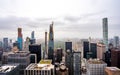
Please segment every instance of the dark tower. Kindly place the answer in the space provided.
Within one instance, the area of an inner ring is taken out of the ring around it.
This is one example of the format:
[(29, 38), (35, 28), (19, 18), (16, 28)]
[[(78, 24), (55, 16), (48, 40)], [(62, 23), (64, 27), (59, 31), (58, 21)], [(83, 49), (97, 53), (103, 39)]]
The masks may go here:
[(72, 52), (72, 42), (65, 42), (65, 48), (66, 52), (67, 50), (71, 50), (69, 51)]
[(45, 49), (43, 55), (44, 53), (43, 57), (44, 59), (48, 57), (47, 46), (47, 32), (45, 32)]
[(52, 24), (50, 24), (49, 37), (48, 50), (48, 59), (52, 59), (53, 62), (54, 60), (53, 61), (54, 56), (53, 53), (54, 55), (54, 38), (53, 25), (53, 21)]
[(89, 42), (88, 41), (84, 41), (83, 44), (83, 50), (84, 58), (87, 58), (87, 54), (89, 51)]

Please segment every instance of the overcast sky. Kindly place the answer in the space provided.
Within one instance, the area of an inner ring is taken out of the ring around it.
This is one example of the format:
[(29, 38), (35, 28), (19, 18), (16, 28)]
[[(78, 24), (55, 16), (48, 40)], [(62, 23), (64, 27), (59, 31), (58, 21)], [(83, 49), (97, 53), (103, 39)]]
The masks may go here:
[(109, 30), (109, 38), (110, 38), (117, 35), (118, 36), (120, 36), (120, 0), (0, 0), (0, 38), (7, 37), (14, 39), (18, 38), (17, 37), (17, 28), (20, 27), (23, 29), (23, 38), (25, 38), (28, 36), (30, 37), (31, 32), (34, 31), (35, 31), (35, 36), (37, 39), (42, 38), (44, 38), (44, 33), (46, 30), (49, 31), (49, 26), (53, 20), (54, 22), (54, 31), (55, 39), (60, 38), (87, 38), (91, 36), (91, 37), (96, 38), (102, 38), (102, 18), (106, 17), (108, 18)]

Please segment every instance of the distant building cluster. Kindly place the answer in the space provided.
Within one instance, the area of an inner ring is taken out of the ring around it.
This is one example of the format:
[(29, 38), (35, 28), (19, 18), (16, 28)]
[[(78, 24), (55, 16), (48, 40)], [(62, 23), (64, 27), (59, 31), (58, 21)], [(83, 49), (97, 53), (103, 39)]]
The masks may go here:
[(51, 23), (49, 28), (49, 32), (45, 31), (45, 35), (44, 40), (45, 41), (40, 44), (35, 43), (38, 42), (35, 37), (35, 31), (32, 31), (31, 33), (31, 37), (26, 37), (25, 41), (24, 42), (22, 28), (18, 28), (17, 30), (18, 34), (16, 39), (17, 40), (13, 42), (13, 40), (6, 37), (3, 38), (3, 41), (0, 41), (0, 75), (120, 75), (120, 60), (119, 62), (120, 54), (120, 43), (119, 36), (115, 36), (114, 38), (109, 39), (108, 32), (108, 20), (107, 18), (103, 18), (102, 21), (102, 26), (103, 32), (102, 30), (103, 35), (103, 39), (95, 39), (90, 37), (87, 39), (68, 39), (61, 42), (62, 41), (56, 41), (54, 37), (54, 26), (53, 28), (54, 23), (53, 22)]

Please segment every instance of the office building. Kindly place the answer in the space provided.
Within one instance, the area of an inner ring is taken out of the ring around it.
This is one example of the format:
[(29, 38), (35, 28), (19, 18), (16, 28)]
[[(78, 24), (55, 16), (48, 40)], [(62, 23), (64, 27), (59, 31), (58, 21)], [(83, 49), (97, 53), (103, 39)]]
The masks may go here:
[(24, 74), (24, 70), (30, 63), (30, 53), (28, 52), (23, 51), (19, 51), (17, 52), (13, 52), (9, 54), (8, 55), (8, 59), (7, 57), (8, 61), (7, 59), (8, 64), (12, 64), (16, 63), (20, 64), (20, 70), (19, 74), (22, 75)]
[(73, 52), (73, 75), (81, 75), (81, 52)]
[(35, 32), (33, 30), (31, 33), (31, 39), (30, 40), (31, 44), (35, 44), (36, 42), (35, 36)]
[(105, 69), (106, 75), (120, 75), (120, 69), (116, 67), (106, 67)]
[(107, 18), (103, 18), (103, 41), (105, 45), (106, 49), (107, 52), (108, 50), (108, 19)]
[(53, 61), (51, 62), (54, 62), (54, 33), (53, 28), (53, 24), (54, 23), (50, 24), (49, 37), (48, 50), (48, 59), (52, 59)]
[(20, 44), (18, 46), (19, 50), (22, 50), (23, 46), (23, 42), (22, 33), (22, 28), (18, 28), (18, 33), (17, 42)]
[(48, 53), (47, 44), (47, 32), (45, 32), (45, 47), (44, 54), (44, 58), (47, 58), (48, 57)]
[(29, 50), (31, 54), (36, 54), (37, 56), (37, 64), (41, 59), (41, 52), (42, 54), (41, 49), (41, 45), (33, 44), (34, 45), (29, 45)]
[(30, 63), (37, 63), (37, 54), (30, 54)]
[(68, 69), (64, 64), (60, 64), (56, 69), (56, 74), (54, 75), (69, 75), (69, 73)]
[(69, 71), (69, 75), (73, 75), (73, 53), (68, 49), (66, 52), (65, 60), (65, 64)]
[(0, 48), (3, 48), (3, 44), (1, 40), (0, 43)]
[(8, 55), (12, 52), (3, 52), (2, 59), (2, 64), (7, 64), (8, 62)]
[(19, 64), (5, 64), (1, 66), (0, 67), (0, 75), (19, 75), (19, 71), (20, 69)]
[(56, 57), (56, 62), (60, 62), (59, 63), (62, 61), (63, 51), (61, 48), (57, 48)]
[(105, 45), (100, 43), (98, 44), (97, 45), (97, 58), (100, 59), (104, 60), (105, 58), (104, 57), (105, 49)]
[(83, 57), (86, 58), (87, 58), (87, 54), (89, 51), (89, 42), (87, 41), (83, 41)]
[(13, 44), (13, 47), (18, 47), (16, 48), (21, 49), (19, 48), (19, 44), (16, 40)]
[(92, 53), (92, 58), (97, 58), (97, 44), (95, 43), (90, 43), (90, 50)]
[(119, 68), (120, 68), (120, 59), (119, 61), (120, 57), (120, 49), (116, 48), (113, 48), (111, 51), (111, 66), (115, 66)]
[(107, 51), (103, 54), (105, 54), (105, 60), (104, 60), (107, 64), (107, 66), (111, 66), (111, 51)]
[(87, 75), (105, 75), (105, 71), (104, 70), (106, 66), (107, 68), (107, 64), (101, 60), (95, 59), (89, 59), (87, 62), (86, 69), (87, 67)]
[(72, 42), (65, 42), (65, 49), (66, 51), (69, 50), (72, 52)]
[(11, 38), (9, 41), (8, 48), (11, 50), (13, 46), (13, 43)]
[(120, 40), (119, 42), (119, 38), (120, 37), (116, 36), (114, 38), (114, 47), (118, 48), (120, 46), (119, 44)]
[(37, 64), (38, 63), (34, 63), (30, 64), (26, 69), (25, 68), (24, 75), (55, 75), (54, 69), (55, 71), (54, 65), (51, 64), (52, 61), (50, 60), (42, 60)]
[(30, 39), (29, 37), (26, 37), (26, 40), (24, 45), (24, 49), (22, 50), (26, 51), (29, 51)]
[(0, 62), (2, 60), (3, 50), (3, 48), (0, 48)]
[(3, 45), (4, 51), (7, 51), (8, 45), (8, 38), (3, 38)]
[(34, 31), (32, 31), (31, 34), (31, 39), (34, 39), (35, 38)]

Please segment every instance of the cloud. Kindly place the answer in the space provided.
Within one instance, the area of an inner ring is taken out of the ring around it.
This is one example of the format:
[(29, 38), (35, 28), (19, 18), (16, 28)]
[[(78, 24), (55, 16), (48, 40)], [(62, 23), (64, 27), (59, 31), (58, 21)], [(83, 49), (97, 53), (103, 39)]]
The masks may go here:
[(76, 16), (71, 16), (69, 15), (64, 17), (64, 20), (67, 21), (72, 22), (76, 22), (86, 19), (100, 15), (106, 12), (104, 11), (105, 10), (93, 13), (88, 13)]

